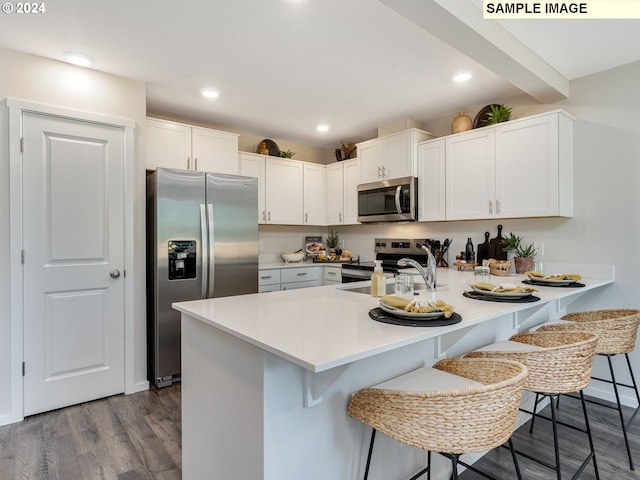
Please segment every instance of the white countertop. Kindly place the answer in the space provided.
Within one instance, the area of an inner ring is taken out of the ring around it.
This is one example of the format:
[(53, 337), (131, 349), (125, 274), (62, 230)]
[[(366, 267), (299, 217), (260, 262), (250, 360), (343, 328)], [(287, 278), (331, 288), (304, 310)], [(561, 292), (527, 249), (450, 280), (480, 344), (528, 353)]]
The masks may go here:
[[(455, 307), (456, 312), (462, 316), (462, 321), (453, 325), (438, 327), (408, 327), (385, 324), (370, 319), (368, 311), (378, 306), (378, 300), (366, 294), (342, 290), (369, 282), (334, 285), (177, 303), (172, 306), (181, 312), (296, 364), (312, 372), (319, 372), (477, 324), (510, 313), (538, 307), (561, 298), (578, 295), (613, 282), (612, 275), (588, 277), (581, 280), (586, 286), (582, 288), (535, 287), (540, 301), (531, 303), (506, 303), (475, 300), (466, 298), (462, 294), (473, 281), (473, 272), (450, 269), (438, 269), (438, 289), (435, 298), (444, 300)], [(508, 277), (491, 277), (492, 283), (520, 283), (524, 278), (521, 274)], [(567, 270), (567, 273), (581, 273), (585, 270)], [(430, 295), (422, 290), (419, 299)]]

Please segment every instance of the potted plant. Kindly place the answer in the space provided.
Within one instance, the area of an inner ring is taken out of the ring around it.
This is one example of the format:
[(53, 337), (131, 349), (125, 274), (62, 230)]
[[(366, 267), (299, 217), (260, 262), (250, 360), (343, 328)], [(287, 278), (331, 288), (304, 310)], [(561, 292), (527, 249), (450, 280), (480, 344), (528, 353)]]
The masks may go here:
[(535, 248), (533, 243), (524, 245), (522, 238), (510, 232), (509, 235), (502, 240), (502, 244), (507, 252), (511, 252), (513, 256), (516, 274), (517, 273), (521, 274), (534, 269), (534, 258), (538, 250)]
[(339, 246), (339, 234), (333, 230), (330, 231), (326, 238), (326, 246), (328, 250), (329, 256), (330, 257), (340, 256), (342, 252)]
[(494, 105), (490, 105), (491, 111), (487, 115), (488, 124), (493, 124), (505, 122), (509, 120), (512, 109), (511, 107), (507, 107), (503, 104), (499, 105)]
[(280, 151), (280, 156), (283, 158), (287, 158), (292, 159), (295, 154), (296, 153), (289, 149), (288, 150)]

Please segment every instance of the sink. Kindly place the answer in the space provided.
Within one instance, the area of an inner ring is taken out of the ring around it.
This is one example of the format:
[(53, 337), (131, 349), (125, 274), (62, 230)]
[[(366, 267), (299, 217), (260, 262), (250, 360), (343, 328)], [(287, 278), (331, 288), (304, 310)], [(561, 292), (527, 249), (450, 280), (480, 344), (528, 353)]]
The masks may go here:
[[(364, 285), (366, 286), (350, 287), (347, 286), (343, 287), (337, 287), (340, 289), (346, 291), (357, 293), (367, 294), (371, 294), (371, 285)], [(414, 294), (419, 295), (421, 291), (427, 292), (426, 284), (420, 283), (414, 283)], [(386, 283), (386, 294), (394, 294), (394, 283)], [(436, 290), (439, 291), (443, 290), (446, 285), (438, 285)]]

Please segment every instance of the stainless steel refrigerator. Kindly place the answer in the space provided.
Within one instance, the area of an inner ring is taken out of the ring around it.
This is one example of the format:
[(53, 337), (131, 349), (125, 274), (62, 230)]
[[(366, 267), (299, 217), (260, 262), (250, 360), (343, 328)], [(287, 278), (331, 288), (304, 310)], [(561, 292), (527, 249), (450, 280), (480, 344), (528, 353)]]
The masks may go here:
[(181, 367), (180, 314), (170, 306), (175, 302), (254, 293), (258, 292), (258, 182), (256, 178), (230, 175), (159, 168), (147, 176), (147, 293), (148, 379), (158, 387), (167, 386), (179, 380)]

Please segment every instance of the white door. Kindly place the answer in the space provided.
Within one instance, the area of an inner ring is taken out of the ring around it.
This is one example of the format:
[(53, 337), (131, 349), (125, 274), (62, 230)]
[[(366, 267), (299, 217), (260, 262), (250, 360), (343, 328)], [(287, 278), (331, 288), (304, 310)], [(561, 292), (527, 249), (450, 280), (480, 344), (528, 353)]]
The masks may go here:
[(124, 262), (123, 201), (124, 131), (120, 128), (34, 113), (23, 113), (23, 230), (24, 268), (24, 415), (28, 415), (119, 393), (124, 392), (124, 282), (122, 269)]

